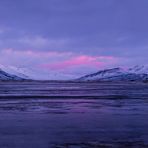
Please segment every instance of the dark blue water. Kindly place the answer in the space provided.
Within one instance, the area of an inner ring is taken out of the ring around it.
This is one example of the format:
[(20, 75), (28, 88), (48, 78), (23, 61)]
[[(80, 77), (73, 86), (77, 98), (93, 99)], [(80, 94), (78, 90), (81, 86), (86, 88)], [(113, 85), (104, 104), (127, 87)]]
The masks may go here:
[(139, 145), (139, 147), (144, 147), (148, 142), (148, 100), (142, 99), (94, 99), (96, 98), (88, 99), (72, 99), (38, 99), (2, 100), (0, 102), (0, 147), (9, 148), (15, 147), (16, 148), (48, 148), (52, 147), (75, 148), (87, 147), (90, 148), (97, 147), (100, 143), (109, 144), (105, 146), (111, 147), (113, 143), (114, 144), (118, 143), (127, 147), (131, 145)]

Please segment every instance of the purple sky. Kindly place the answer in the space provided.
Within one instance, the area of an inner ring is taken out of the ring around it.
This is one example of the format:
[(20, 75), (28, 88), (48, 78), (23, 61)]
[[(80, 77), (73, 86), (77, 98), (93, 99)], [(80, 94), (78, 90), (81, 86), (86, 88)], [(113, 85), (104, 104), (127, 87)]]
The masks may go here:
[(136, 65), (145, 65), (147, 60), (148, 52), (148, 0), (0, 0), (0, 64), (5, 65), (10, 65), (20, 67), (37, 68), (52, 71), (67, 73), (71, 73), (79, 75), (85, 74), (97, 71), (102, 68), (111, 67), (122, 66), (126, 67)]

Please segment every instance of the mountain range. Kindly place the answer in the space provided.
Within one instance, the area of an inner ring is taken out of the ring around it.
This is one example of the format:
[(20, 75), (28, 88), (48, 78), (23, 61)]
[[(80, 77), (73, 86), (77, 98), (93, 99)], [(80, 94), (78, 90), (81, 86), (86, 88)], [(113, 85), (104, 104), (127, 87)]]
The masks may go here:
[(101, 70), (97, 72), (92, 74), (86, 75), (78, 79), (80, 81), (148, 81), (148, 67), (146, 66), (137, 66), (139, 65), (135, 66), (131, 68), (126, 69), (120, 68), (116, 68)]
[(9, 66), (0, 65), (0, 80), (62, 80), (73, 79), (74, 76), (69, 74), (60, 73), (54, 72), (56, 71), (51, 71), (49, 72), (45, 70), (40, 70), (40, 69), (19, 67)]
[(138, 65), (131, 68), (126, 69), (122, 68), (114, 68), (101, 70), (95, 73), (89, 74), (84, 76), (77, 79), (74, 79), (72, 75), (63, 74), (59, 74), (54, 72), (50, 72), (50, 73), (43, 71), (41, 72), (38, 70), (23, 68), (18, 68), (11, 66), (6, 66), (0, 65), (0, 80), (66, 80), (85, 81), (148, 81), (148, 66), (138, 66)]

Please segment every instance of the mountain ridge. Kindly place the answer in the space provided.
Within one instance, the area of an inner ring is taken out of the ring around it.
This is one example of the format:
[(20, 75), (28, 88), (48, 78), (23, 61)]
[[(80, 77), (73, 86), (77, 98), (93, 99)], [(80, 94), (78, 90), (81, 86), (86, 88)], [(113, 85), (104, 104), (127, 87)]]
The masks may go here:
[(101, 70), (95, 73), (83, 76), (76, 80), (83, 81), (148, 81), (148, 67), (146, 66), (134, 66), (134, 67), (126, 69), (120, 68), (120, 67), (108, 69)]
[(24, 80), (24, 78), (20, 77), (19, 76), (10, 74), (6, 72), (1, 69), (0, 70), (0, 80)]
[[(55, 72), (53, 71), (49, 71), (43, 70), (32, 68), (19, 67), (11, 66), (5, 66), (0, 64), (0, 69), (5, 72), (9, 75), (14, 75), (19, 77), (25, 80), (44, 80), (42, 81), (46, 80), (44, 81), (49, 80), (67, 80), (65, 79), (69, 80), (73, 78), (73, 76), (71, 75), (60, 73)], [(3, 79), (1, 78), (0, 78), (1, 81)]]
[[(63, 76), (64, 77), (67, 78), (67, 80), (78, 81), (148, 81), (148, 67), (146, 66), (142, 66), (136, 65), (136, 66), (126, 69), (118, 67), (114, 68), (110, 68), (98, 71), (98, 72), (86, 75), (77, 79), (71, 79), (66, 75), (60, 75), (61, 81)], [(39, 78), (38, 73), (41, 71), (36, 71), (30, 70), (30, 71), (26, 68), (17, 68), (12, 66), (10, 67), (0, 65), (0, 80), (59, 80), (59, 75), (56, 73), (51, 73), (53, 72), (47, 73), (42, 73), (42, 74)], [(42, 79), (41, 78), (42, 76)]]

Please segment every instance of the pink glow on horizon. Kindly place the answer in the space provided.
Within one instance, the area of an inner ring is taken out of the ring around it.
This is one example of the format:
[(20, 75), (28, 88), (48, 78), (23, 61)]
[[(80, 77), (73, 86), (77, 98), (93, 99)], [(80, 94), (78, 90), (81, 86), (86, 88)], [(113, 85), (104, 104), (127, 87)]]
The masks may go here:
[[(26, 67), (35, 67), (40, 69), (49, 70), (54, 70), (56, 71), (61, 70), (59, 71), (64, 70), (64, 71), (72, 69), (79, 70), (82, 68), (87, 69), (98, 69), (115, 64), (121, 61), (120, 60), (120, 59), (116, 57), (112, 56), (105, 56), (97, 55), (99, 56), (87, 55), (83, 55), (65, 51), (66, 52), (59, 52), (50, 50), (48, 51), (22, 50), (8, 49), (10, 48), (6, 49), (3, 49), (0, 53), (2, 55), (1, 59), (2, 62), (0, 63), (5, 63), (8, 65), (22, 65)], [(11, 59), (11, 61), (5, 60), (2, 57), (4, 57), (3, 56), (8, 58), (6, 59)]]
[(110, 60), (111, 63), (113, 59), (114, 60), (116, 58), (109, 56), (110, 57), (105, 56), (101, 56), (97, 57), (98, 56), (92, 56), (83, 55), (79, 56), (73, 57), (68, 60), (63, 61), (59, 62), (57, 62), (49, 64), (44, 64), (40, 66), (47, 69), (52, 69), (56, 70), (65, 69), (70, 67), (79, 66), (87, 66), (99, 68), (103, 66), (104, 64), (105, 66), (105, 60)]

